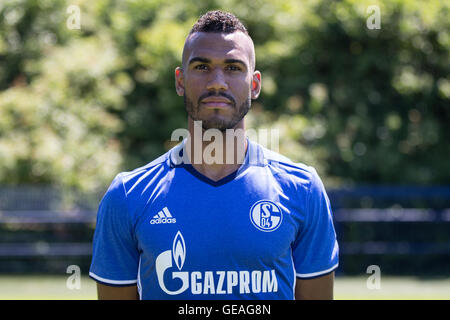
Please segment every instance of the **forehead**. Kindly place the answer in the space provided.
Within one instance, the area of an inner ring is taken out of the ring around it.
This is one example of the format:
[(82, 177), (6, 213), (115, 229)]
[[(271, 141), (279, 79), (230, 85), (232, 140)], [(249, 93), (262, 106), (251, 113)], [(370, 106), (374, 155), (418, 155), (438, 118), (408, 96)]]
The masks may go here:
[(183, 63), (187, 62), (194, 57), (201, 57), (220, 60), (234, 58), (244, 60), (251, 66), (254, 53), (254, 49), (252, 41), (248, 36), (238, 30), (237, 32), (231, 33), (215, 33), (197, 32), (190, 35), (186, 40), (183, 55)]

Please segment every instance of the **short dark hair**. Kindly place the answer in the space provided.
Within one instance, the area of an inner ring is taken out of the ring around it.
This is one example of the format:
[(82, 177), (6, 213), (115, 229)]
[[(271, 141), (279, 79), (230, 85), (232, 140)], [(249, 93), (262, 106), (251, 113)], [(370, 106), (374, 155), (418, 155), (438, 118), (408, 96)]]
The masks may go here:
[(240, 31), (247, 35), (249, 35), (247, 30), (241, 21), (237, 17), (230, 13), (217, 10), (209, 11), (200, 17), (198, 21), (194, 25), (191, 30), (189, 34), (197, 32), (215, 32), (232, 33), (236, 31)]

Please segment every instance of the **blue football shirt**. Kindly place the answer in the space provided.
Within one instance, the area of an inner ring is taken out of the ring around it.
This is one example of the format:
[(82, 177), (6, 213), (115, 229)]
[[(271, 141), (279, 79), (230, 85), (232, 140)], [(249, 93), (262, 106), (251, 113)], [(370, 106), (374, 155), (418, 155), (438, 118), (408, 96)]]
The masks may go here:
[(201, 174), (190, 165), (179, 161), (183, 142), (147, 165), (130, 172), (121, 173), (117, 175), (100, 203), (93, 243), (93, 255), (89, 276), (95, 280), (107, 285), (118, 286), (137, 285), (141, 299), (293, 299), (296, 277), (306, 279), (325, 275), (338, 267), (338, 248), (330, 204), (322, 182), (313, 167), (296, 163), (249, 140), (244, 162), (236, 172), (218, 181), (211, 180)]

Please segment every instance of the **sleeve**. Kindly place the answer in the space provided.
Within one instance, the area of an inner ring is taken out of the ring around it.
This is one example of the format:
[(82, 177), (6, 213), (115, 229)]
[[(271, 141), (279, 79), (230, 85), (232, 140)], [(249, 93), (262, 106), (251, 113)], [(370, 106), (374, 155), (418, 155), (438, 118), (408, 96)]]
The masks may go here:
[(125, 190), (120, 173), (114, 180), (100, 203), (97, 215), (97, 221), (93, 241), (93, 254), (89, 274), (89, 276), (98, 282), (108, 285), (117, 286), (128, 286), (137, 283), (137, 276), (140, 256), (135, 237), (133, 224), (127, 206)]
[(296, 275), (299, 278), (309, 279), (325, 275), (335, 270), (338, 266), (338, 258), (339, 250), (334, 227), (331, 206), (323, 184), (314, 168), (312, 168), (312, 177), (308, 195), (307, 196), (306, 215), (304, 224), (299, 233), (293, 247), (293, 258)]

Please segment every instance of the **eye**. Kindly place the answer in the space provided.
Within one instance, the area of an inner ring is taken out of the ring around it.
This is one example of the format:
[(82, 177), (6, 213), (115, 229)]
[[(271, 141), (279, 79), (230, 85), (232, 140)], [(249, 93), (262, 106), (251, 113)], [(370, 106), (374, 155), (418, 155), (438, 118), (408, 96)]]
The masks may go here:
[(239, 66), (235, 65), (228, 65), (226, 68), (227, 70), (232, 71), (240, 71), (242, 70)]
[(198, 66), (197, 64), (194, 68), (194, 69), (199, 70), (206, 70), (208, 69), (207, 65), (203, 64), (199, 64)]

